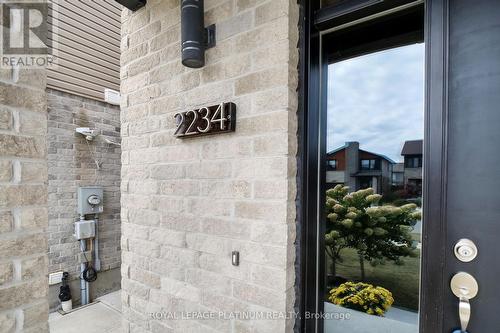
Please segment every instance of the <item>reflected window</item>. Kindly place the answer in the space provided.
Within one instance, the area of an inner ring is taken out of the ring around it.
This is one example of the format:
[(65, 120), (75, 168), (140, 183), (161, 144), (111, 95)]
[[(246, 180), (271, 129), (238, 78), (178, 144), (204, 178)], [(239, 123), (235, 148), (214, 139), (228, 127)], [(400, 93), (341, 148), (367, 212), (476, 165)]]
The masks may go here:
[(406, 163), (406, 167), (409, 168), (417, 168), (422, 167), (422, 158), (420, 157), (407, 157), (405, 161)]
[(330, 169), (335, 170), (337, 169), (337, 160), (335, 159), (331, 160), (328, 161), (328, 167), (329, 165)]
[(363, 159), (365, 160), (361, 160), (361, 169), (364, 170), (375, 170), (376, 168), (376, 160), (374, 159)]
[(394, 172), (393, 170), (392, 176), (393, 186), (397, 186), (401, 184), (403, 184), (404, 179), (403, 174), (404, 173), (398, 172)]

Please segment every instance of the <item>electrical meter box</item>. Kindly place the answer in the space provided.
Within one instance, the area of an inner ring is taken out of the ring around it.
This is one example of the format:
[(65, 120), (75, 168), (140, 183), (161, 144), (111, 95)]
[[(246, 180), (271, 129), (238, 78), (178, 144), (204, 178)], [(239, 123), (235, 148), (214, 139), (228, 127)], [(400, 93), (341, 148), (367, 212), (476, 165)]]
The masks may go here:
[(77, 195), (78, 197), (77, 213), (80, 215), (94, 214), (103, 213), (103, 188), (100, 186), (88, 186), (86, 187), (79, 187)]
[(93, 238), (95, 237), (95, 229), (96, 225), (95, 220), (83, 220), (75, 222), (75, 237), (77, 240)]

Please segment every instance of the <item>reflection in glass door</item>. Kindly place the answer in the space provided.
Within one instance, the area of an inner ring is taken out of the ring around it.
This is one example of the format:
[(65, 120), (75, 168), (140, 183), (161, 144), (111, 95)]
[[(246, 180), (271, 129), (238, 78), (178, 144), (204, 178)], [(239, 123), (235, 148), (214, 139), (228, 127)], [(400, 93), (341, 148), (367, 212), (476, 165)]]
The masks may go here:
[(324, 333), (418, 333), (418, 321), (422, 212), (422, 176), (424, 109), (424, 44), (413, 44), (335, 62), (328, 66), (327, 126), (326, 139), (327, 152), (323, 162), (326, 166), (326, 219), (324, 223), (325, 278), (324, 310), (325, 314)]

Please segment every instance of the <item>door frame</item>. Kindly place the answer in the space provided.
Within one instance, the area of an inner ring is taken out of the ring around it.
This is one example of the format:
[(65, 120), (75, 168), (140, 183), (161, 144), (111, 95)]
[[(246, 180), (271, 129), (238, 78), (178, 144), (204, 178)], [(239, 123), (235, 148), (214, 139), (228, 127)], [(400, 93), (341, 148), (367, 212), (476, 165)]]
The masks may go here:
[[(322, 62), (321, 38), (327, 32), (337, 28), (345, 28), (380, 16), (403, 6), (420, 5), (424, 1), (401, 0), (351, 0), (320, 10), (319, 1), (298, 0), (301, 5), (301, 18), (299, 24), (300, 39), (299, 46), (300, 59), (299, 109), (298, 116), (299, 126), (298, 139), (299, 143), (298, 160), (298, 198), (297, 202), (298, 224), (297, 279), (297, 309), (301, 315), (296, 322), (296, 331), (323, 333), (323, 320), (305, 315), (321, 313), (324, 308), (317, 298), (320, 288), (318, 277), (324, 276), (324, 272), (318, 270), (325, 266), (319, 264), (322, 255), (318, 256), (321, 240), (318, 236), (321, 218), (320, 203), (324, 202), (324, 194), (320, 192), (321, 181), (319, 175), (324, 174), (325, 166), (320, 161), (320, 152), (325, 150), (320, 140), (321, 123), (327, 112), (316, 112), (326, 108), (326, 98), (322, 98), (326, 87), (326, 79), (322, 72), (325, 66)], [(446, 203), (448, 96), (448, 0), (426, 0), (425, 5), (424, 39), (425, 43), (425, 114), (423, 182), (423, 211), (422, 250), (421, 261), (426, 264), (421, 266), (419, 318), (419, 333), (442, 332), (444, 328), (443, 315), (443, 300), (449, 289), (445, 271), (446, 257), (446, 220), (445, 211)]]

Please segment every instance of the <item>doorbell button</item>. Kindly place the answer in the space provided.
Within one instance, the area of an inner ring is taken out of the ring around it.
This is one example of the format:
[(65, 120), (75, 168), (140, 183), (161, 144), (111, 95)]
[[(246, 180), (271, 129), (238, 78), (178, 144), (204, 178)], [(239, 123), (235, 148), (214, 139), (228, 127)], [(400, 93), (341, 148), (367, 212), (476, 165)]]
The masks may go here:
[(475, 244), (469, 239), (460, 239), (456, 244), (454, 248), (454, 252), (457, 259), (463, 262), (469, 262), (473, 260), (477, 257), (478, 251), (478, 250)]

